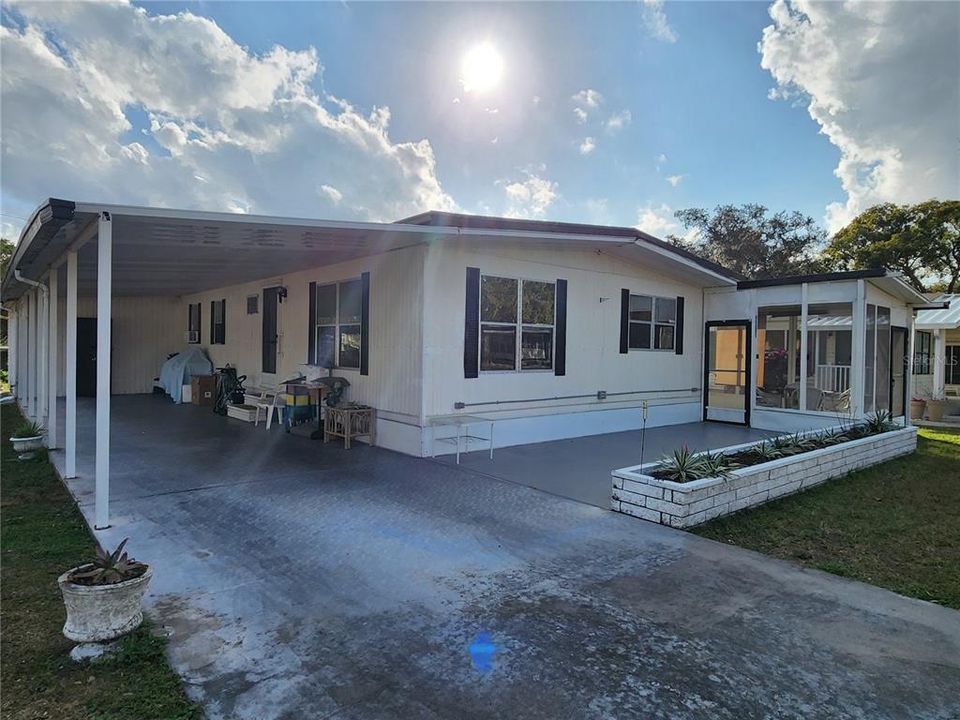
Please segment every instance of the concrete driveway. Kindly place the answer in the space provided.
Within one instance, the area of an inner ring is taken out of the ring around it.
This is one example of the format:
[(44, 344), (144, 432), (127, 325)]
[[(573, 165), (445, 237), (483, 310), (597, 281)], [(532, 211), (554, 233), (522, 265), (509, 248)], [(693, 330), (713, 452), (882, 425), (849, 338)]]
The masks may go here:
[[(201, 409), (174, 407), (161, 400), (115, 398), (113, 527), (98, 534), (106, 545), (130, 536), (130, 550), (156, 568), (148, 603), (156, 622), (170, 632), (173, 665), (213, 718), (866, 718), (956, 718), (960, 713), (960, 613), (779, 561), (458, 468), (360, 446), (348, 451), (218, 418)], [(83, 478), (70, 483), (88, 517), (92, 517), (91, 481)]]

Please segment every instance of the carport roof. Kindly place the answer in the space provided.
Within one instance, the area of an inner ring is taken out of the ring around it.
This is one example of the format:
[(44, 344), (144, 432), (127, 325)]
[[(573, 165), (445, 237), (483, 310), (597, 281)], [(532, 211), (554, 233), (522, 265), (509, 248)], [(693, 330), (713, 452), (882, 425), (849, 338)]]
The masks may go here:
[(49, 199), (34, 212), (24, 227), (3, 284), (2, 300), (16, 299), (30, 286), (14, 277), (17, 271), (25, 278), (38, 281), (61, 263), (67, 250), (78, 249), (79, 294), (92, 294), (96, 283), (96, 255), (88, 241), (96, 239), (100, 214), (108, 212), (112, 220), (114, 294), (119, 296), (188, 294), (287, 274), (297, 270), (334, 264), (450, 237), (488, 243), (515, 243), (553, 249), (596, 249), (650, 269), (704, 286), (733, 285), (730, 273), (636, 230), (561, 223), (527, 223), (522, 227), (504, 218), (500, 227), (490, 225), (491, 218), (477, 218), (478, 223), (462, 221), (473, 216), (455, 216), (460, 224), (424, 223), (420, 217), (394, 223), (353, 222), (127, 206)]

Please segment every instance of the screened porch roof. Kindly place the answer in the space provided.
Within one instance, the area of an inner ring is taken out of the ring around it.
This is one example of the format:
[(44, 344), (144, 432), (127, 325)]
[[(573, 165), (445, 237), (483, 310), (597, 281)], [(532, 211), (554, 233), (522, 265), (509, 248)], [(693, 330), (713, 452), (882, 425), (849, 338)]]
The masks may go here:
[(522, 228), (481, 226), (423, 224), (415, 222), (384, 223), (352, 222), (126, 206), (50, 199), (38, 208), (25, 225), (3, 283), (2, 300), (19, 298), (30, 286), (15, 275), (39, 282), (72, 248), (78, 251), (79, 294), (93, 294), (96, 284), (96, 242), (100, 213), (109, 213), (112, 222), (113, 293), (118, 296), (183, 295), (282, 275), (307, 268), (325, 266), (425, 243), (457, 239), (489, 245), (507, 244), (549, 249), (598, 251), (700, 287), (734, 285), (736, 281), (724, 272), (637, 230), (631, 234), (603, 232), (594, 226), (530, 223)]

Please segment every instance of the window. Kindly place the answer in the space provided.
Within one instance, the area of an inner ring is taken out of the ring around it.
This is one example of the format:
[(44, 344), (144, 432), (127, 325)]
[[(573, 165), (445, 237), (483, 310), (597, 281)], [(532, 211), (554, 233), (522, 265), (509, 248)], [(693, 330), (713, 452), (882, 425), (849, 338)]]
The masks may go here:
[(758, 309), (757, 335), (759, 352), (759, 359), (756, 370), (756, 403), (757, 407), (799, 409), (800, 371), (801, 306), (784, 306), (780, 307), (762, 307)]
[(480, 290), (480, 369), (484, 371), (547, 370), (553, 369), (555, 332), (555, 283), (490, 276), (482, 276)]
[(192, 302), (188, 307), (188, 333), (187, 342), (191, 344), (200, 344), (201, 319), (201, 303), (192, 304)]
[(930, 375), (932, 371), (931, 368), (933, 337), (932, 333), (927, 331), (918, 331), (916, 336), (913, 375)]
[(259, 295), (252, 295), (247, 297), (246, 302), (246, 310), (248, 315), (254, 315), (258, 314), (259, 310)]
[(850, 390), (852, 357), (853, 315), (851, 303), (808, 304), (807, 331), (806, 396), (806, 409), (810, 411), (845, 412), (850, 411)]
[(211, 336), (210, 340), (211, 344), (225, 344), (225, 299), (218, 301), (211, 301)]
[(945, 384), (950, 385), (960, 385), (960, 345), (947, 345), (945, 348)]
[(675, 350), (675, 334), (677, 322), (677, 299), (630, 294), (628, 348), (636, 349)]
[(315, 364), (323, 367), (360, 368), (361, 341), (362, 284), (360, 279), (316, 286), (316, 349)]

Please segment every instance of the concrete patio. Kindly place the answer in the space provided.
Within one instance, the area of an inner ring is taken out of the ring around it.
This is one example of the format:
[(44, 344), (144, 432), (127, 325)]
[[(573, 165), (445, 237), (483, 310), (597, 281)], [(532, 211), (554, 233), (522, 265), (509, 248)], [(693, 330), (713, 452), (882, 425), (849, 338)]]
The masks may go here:
[[(696, 451), (727, 446), (775, 436), (774, 432), (727, 424), (699, 422), (650, 428), (644, 433), (637, 431), (620, 432), (496, 449), (491, 460), (483, 442), (470, 443), (470, 453), (461, 453), (460, 466), (496, 478), (527, 486), (606, 509), (610, 508), (611, 492), (611, 470), (641, 464), (641, 447), (644, 461), (656, 460), (684, 445)], [(455, 465), (455, 455), (438, 456), (437, 460)]]
[[(147, 604), (157, 624), (171, 634), (170, 660), (212, 718), (627, 718), (742, 718), (747, 717), (956, 718), (960, 683), (960, 613), (720, 544), (456, 467), (358, 445), (350, 451), (215, 416), (208, 409), (171, 404), (159, 396), (114, 397), (112, 440), (112, 527), (96, 534), (108, 546), (130, 536), (130, 551), (156, 568)], [(92, 407), (80, 406), (80, 473), (91, 471)], [(87, 519), (93, 519), (92, 475), (69, 482)]]

